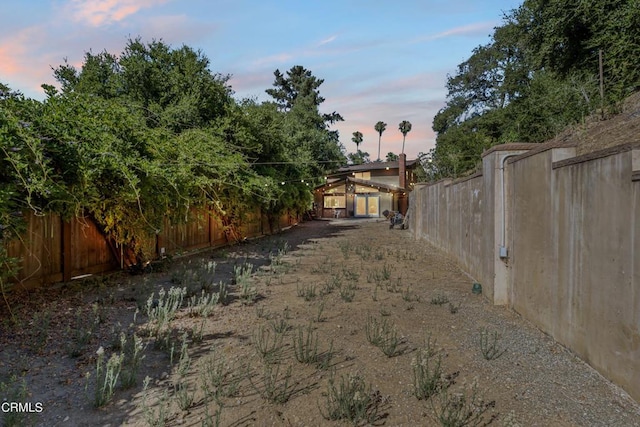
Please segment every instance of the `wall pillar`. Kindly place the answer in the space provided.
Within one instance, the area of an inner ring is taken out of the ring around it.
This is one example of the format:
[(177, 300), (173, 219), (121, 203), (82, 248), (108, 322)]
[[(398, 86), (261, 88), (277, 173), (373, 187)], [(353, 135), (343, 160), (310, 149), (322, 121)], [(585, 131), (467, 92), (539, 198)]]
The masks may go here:
[[(503, 150), (499, 145), (483, 159), (484, 176), (490, 175), (492, 179), (488, 181), (493, 188), (484, 190), (486, 195), (493, 195), (493, 200), (489, 199), (487, 201), (492, 204), (493, 218), (493, 236), (489, 236), (490, 242), (485, 247), (490, 246), (493, 254), (493, 283), (488, 296), (494, 305), (506, 305), (510, 303), (511, 280), (509, 259), (510, 255), (510, 249), (509, 240), (512, 236), (509, 219), (511, 214), (512, 189), (508, 164), (509, 159), (525, 153), (529, 149), (510, 149), (509, 145), (505, 145)], [(488, 165), (491, 170), (486, 170)]]

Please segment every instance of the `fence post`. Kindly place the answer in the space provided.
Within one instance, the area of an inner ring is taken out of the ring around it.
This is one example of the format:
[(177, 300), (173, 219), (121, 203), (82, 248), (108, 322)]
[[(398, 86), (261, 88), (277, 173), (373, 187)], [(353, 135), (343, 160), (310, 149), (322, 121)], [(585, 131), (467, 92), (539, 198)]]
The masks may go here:
[(207, 210), (209, 229), (209, 246), (212, 247), (214, 246), (214, 226), (215, 226), (213, 217), (213, 213), (212, 209), (208, 208)]
[(69, 221), (65, 221), (62, 217), (61, 219), (62, 237), (61, 243), (62, 247), (61, 253), (62, 257), (62, 271), (63, 281), (66, 282), (70, 281), (72, 277), (72, 266), (73, 266), (71, 241), (72, 241), (71, 225)]
[(155, 235), (156, 243), (156, 258), (158, 259), (162, 259), (164, 255), (163, 249), (162, 244), (163, 246), (163, 241), (162, 237), (160, 233), (156, 233)]

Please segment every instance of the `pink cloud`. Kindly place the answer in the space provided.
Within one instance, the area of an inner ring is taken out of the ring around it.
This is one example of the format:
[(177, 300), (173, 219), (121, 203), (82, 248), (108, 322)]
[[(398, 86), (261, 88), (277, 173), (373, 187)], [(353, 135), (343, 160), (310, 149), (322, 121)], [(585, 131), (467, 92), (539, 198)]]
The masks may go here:
[[(52, 56), (43, 49), (43, 40), (47, 40), (47, 34), (45, 28), (38, 26), (32, 26), (11, 34), (11, 36), (0, 38), (0, 81), (7, 84), (15, 90), (34, 92), (42, 92), (40, 85), (44, 82), (52, 83), (53, 78), (48, 62)], [(37, 64), (34, 60), (34, 56), (38, 58)]]
[(158, 38), (170, 43), (178, 43), (182, 44), (191, 41), (197, 41), (205, 37), (215, 31), (218, 27), (216, 23), (209, 21), (206, 22), (190, 20), (186, 14), (178, 15), (147, 16), (145, 20), (139, 23), (139, 32), (145, 39)]
[[(341, 112), (346, 109), (359, 108), (363, 105), (373, 106), (378, 105), (395, 105), (401, 109), (409, 102), (417, 101), (418, 105), (423, 105), (429, 98), (436, 97), (444, 99), (446, 95), (446, 73), (443, 71), (423, 72), (397, 78), (377, 78), (373, 76), (363, 80), (361, 75), (330, 82), (327, 86), (325, 94), (328, 101), (333, 105), (336, 110)], [(346, 88), (358, 88), (347, 93), (343, 90)], [(330, 92), (337, 92), (338, 96), (332, 96)]]
[(71, 0), (68, 6), (73, 20), (86, 23), (92, 26), (102, 26), (121, 21), (142, 9), (148, 8), (165, 3), (169, 0)]
[(357, 130), (363, 133), (363, 142), (359, 149), (369, 153), (372, 160), (377, 159), (378, 147), (378, 134), (373, 127), (379, 119), (388, 124), (386, 130), (382, 135), (380, 151), (383, 160), (388, 152), (400, 153), (402, 146), (402, 135), (398, 129), (398, 124), (405, 119), (412, 123), (412, 131), (406, 136), (405, 152), (409, 158), (414, 158), (421, 152), (426, 152), (435, 146), (435, 134), (431, 128), (433, 117), (442, 106), (443, 101), (433, 101), (404, 101), (392, 102), (362, 103), (357, 107), (341, 108), (333, 104), (323, 110), (333, 111), (334, 107), (345, 117), (345, 121), (336, 124), (333, 128), (339, 131), (341, 141), (347, 152), (355, 152), (355, 144), (351, 141), (352, 133)]
[(263, 98), (267, 98), (264, 94), (265, 89), (270, 88), (272, 85), (274, 79), (273, 72), (264, 70), (262, 70), (251, 72), (232, 73), (232, 76), (229, 82), (235, 92), (241, 93), (243, 97), (261, 96)]
[(22, 64), (19, 63), (17, 56), (20, 52), (20, 47), (18, 47), (12, 51), (11, 46), (3, 43), (0, 47), (0, 74), (4, 76), (13, 76), (19, 74), (23, 69)]
[(471, 36), (488, 35), (498, 23), (497, 21), (489, 21), (485, 22), (474, 23), (453, 28), (437, 33), (417, 38), (411, 41), (411, 43), (415, 43), (426, 42), (453, 36)]
[(277, 54), (257, 59), (258, 60), (253, 61), (253, 66), (260, 67), (268, 65), (275, 64), (284, 63), (290, 61), (294, 58), (294, 54), (285, 53)]

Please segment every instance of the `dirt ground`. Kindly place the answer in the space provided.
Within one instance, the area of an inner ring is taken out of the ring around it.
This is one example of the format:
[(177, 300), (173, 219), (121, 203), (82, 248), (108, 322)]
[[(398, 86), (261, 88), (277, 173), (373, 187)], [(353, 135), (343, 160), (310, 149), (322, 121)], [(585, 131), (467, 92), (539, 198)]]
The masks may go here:
[[(514, 426), (640, 426), (640, 406), (560, 345), (508, 309), (490, 305), (473, 288), (473, 281), (440, 251), (423, 242), (413, 240), (408, 230), (391, 229), (381, 220), (308, 221), (282, 233), (231, 247), (174, 259), (141, 276), (118, 275), (75, 282), (52, 290), (10, 296), (11, 314), (5, 306), (0, 310), (0, 401), (30, 403), (31, 413), (3, 412), (4, 425), (70, 426), (165, 425), (204, 426), (305, 426), (367, 424), (395, 426), (481, 425)], [(99, 390), (108, 390), (107, 362), (111, 356), (115, 373), (119, 355), (123, 355), (112, 396)], [(166, 310), (170, 294), (176, 296), (181, 288), (186, 292), (177, 311)], [(224, 304), (208, 299), (221, 293)]]

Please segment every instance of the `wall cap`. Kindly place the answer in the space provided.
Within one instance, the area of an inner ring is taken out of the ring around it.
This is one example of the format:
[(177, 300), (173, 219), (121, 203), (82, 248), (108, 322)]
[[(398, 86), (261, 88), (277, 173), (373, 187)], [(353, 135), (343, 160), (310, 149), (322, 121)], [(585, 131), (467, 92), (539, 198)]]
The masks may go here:
[(519, 155), (508, 160), (507, 161), (508, 165), (524, 159), (547, 151), (559, 148), (574, 148), (578, 145), (574, 142), (556, 141), (552, 141), (550, 142), (534, 144), (537, 146), (527, 152)]
[(436, 181), (422, 182), (418, 182), (414, 184), (414, 188), (416, 186), (434, 186), (439, 184), (448, 185), (448, 183), (453, 179), (451, 178), (442, 178)]
[(465, 182), (471, 180), (475, 178), (481, 177), (483, 176), (483, 172), (484, 171), (480, 170), (468, 176), (467, 176), (455, 179), (456, 180), (452, 181), (450, 185), (453, 185)]
[(503, 144), (500, 144), (493, 146), (482, 153), (483, 158), (494, 152), (501, 151), (510, 151), (525, 150), (529, 150), (541, 145), (538, 143), (507, 143)]
[[(633, 142), (612, 147), (592, 152), (571, 158), (552, 163), (552, 168), (555, 169), (599, 159), (634, 150), (640, 150), (640, 143), (636, 142)], [(640, 172), (634, 169), (633, 172)]]

